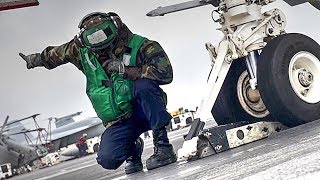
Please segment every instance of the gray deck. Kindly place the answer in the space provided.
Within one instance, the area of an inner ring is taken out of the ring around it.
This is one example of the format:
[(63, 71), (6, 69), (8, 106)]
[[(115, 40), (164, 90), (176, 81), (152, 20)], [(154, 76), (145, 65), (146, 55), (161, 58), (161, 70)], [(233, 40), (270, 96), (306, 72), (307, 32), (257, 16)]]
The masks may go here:
[[(269, 138), (258, 141), (227, 151), (206, 158), (191, 162), (180, 162), (150, 171), (146, 171), (130, 175), (125, 175), (123, 166), (114, 171), (105, 170), (95, 163), (95, 158), (96, 154), (66, 162), (47, 168), (39, 170), (26, 174), (14, 177), (12, 179), (20, 180), (33, 179), (41, 180), (50, 179), (68, 179), (87, 180), (112, 179), (116, 180), (127, 179), (150, 179), (154, 180), (159, 179), (190, 179), (194, 180), (205, 179), (287, 179), (305, 178), (308, 179), (320, 176), (320, 120), (283, 131), (273, 135)], [(182, 135), (187, 133), (187, 129), (170, 132), (169, 136), (176, 150), (181, 147), (183, 142)], [(146, 144), (143, 156), (144, 162), (152, 153), (152, 145), (151, 138), (144, 143)]]

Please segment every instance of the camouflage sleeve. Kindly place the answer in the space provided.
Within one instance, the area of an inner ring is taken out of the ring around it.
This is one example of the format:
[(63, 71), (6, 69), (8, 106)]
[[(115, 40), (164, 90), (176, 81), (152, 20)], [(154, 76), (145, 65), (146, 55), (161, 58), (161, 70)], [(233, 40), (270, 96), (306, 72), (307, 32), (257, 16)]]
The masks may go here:
[(41, 54), (41, 63), (44, 67), (48, 69), (52, 69), (58, 66), (65, 64), (69, 62), (75, 65), (78, 69), (82, 69), (82, 67), (79, 54), (79, 47), (75, 44), (74, 40), (72, 40), (67, 43), (63, 44), (59, 46), (50, 46), (43, 50)]
[[(152, 41), (148, 40), (140, 49), (139, 59), (138, 61), (137, 67), (129, 67), (126, 69), (126, 73), (129, 78), (129, 79), (146, 78), (151, 79), (156, 81), (161, 85), (168, 84), (172, 82), (173, 78), (173, 72), (171, 64), (169, 59), (167, 55), (159, 43), (155, 41)], [(139, 62), (140, 59), (141, 62)]]

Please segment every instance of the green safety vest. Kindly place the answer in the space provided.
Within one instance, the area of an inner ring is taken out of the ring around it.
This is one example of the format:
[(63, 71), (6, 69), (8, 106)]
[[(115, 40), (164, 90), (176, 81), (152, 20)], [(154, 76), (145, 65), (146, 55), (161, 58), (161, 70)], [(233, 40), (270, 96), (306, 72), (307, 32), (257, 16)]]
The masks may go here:
[[(88, 48), (84, 47), (79, 50), (80, 52), (81, 60), (83, 68), (83, 73), (85, 74), (87, 82), (86, 87), (86, 92), (98, 116), (103, 122), (104, 126), (108, 123), (116, 120), (126, 115), (132, 111), (133, 87), (133, 81), (124, 79), (117, 73), (112, 73), (109, 77), (105, 72), (98, 60)], [(131, 48), (130, 59), (129, 66), (136, 66), (136, 61), (137, 55), (139, 50), (142, 45), (147, 39), (141, 36), (137, 35), (133, 35), (129, 43), (129, 48)]]

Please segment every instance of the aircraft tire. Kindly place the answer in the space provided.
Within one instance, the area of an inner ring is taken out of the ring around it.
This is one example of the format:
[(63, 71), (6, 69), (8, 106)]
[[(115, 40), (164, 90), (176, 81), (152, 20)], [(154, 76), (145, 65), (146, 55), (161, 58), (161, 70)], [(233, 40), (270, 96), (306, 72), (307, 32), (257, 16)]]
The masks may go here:
[[(215, 120), (218, 125), (223, 125), (231, 123), (243, 121), (254, 122), (263, 121), (267, 120), (271, 121), (274, 119), (265, 107), (263, 107), (263, 103), (261, 98), (256, 99), (255, 102), (251, 102), (246, 93), (249, 89), (249, 77), (246, 68), (245, 59), (238, 59), (234, 60), (232, 64), (225, 80), (214, 105), (211, 112)], [(258, 89), (255, 93), (259, 95)]]
[(270, 41), (263, 49), (259, 59), (257, 70), (258, 84), (262, 99), (268, 109), (278, 121), (287, 126), (292, 127), (312, 121), (320, 118), (320, 47), (318, 43), (307, 36), (300, 34), (293, 33), (279, 36)]
[(98, 143), (93, 146), (93, 150), (94, 152), (98, 152), (99, 148), (99, 144)]
[(315, 0), (311, 1), (308, 1), (309, 3), (317, 9), (320, 10), (320, 0)]

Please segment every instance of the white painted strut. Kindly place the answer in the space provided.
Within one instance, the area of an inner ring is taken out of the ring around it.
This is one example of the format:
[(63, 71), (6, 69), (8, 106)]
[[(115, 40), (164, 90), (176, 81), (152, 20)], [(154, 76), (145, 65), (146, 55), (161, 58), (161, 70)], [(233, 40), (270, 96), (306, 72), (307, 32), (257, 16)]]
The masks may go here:
[[(212, 71), (213, 73), (209, 78), (206, 90), (207, 90), (206, 95), (203, 104), (199, 107), (198, 112), (199, 117), (203, 120), (206, 118), (206, 114), (207, 114), (211, 111), (211, 107), (213, 107), (223, 83), (230, 68), (232, 60), (231, 62), (227, 62), (226, 60), (226, 56), (229, 48), (229, 42), (226, 40), (222, 40), (219, 45), (218, 50), (218, 54)], [(184, 141), (183, 147), (178, 150), (178, 157), (181, 158), (189, 158), (190, 156), (194, 156), (197, 151), (197, 143), (198, 137), (195, 137), (190, 140)], [(210, 57), (213, 58), (215, 57)]]
[[(221, 88), (228, 72), (231, 65), (231, 62), (227, 62), (226, 57), (229, 47), (229, 42), (225, 39), (220, 42), (218, 49), (217, 57), (213, 68), (211, 76), (209, 77), (206, 89), (205, 98), (202, 105), (199, 108), (197, 113), (200, 118), (200, 119), (204, 120), (206, 119), (206, 115), (210, 112), (215, 102)], [(212, 59), (215, 57), (211, 57)]]

